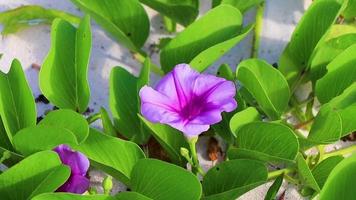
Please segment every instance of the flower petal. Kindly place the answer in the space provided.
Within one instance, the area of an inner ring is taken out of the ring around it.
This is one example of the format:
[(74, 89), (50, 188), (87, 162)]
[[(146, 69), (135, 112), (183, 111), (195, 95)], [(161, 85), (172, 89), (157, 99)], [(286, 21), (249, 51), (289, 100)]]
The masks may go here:
[(57, 189), (57, 192), (67, 192), (79, 194), (82, 194), (89, 188), (90, 182), (88, 178), (84, 176), (78, 175), (71, 175), (67, 181), (61, 187)]
[(197, 124), (190, 122), (192, 121), (187, 122), (182, 121), (178, 121), (176, 122), (172, 122), (167, 124), (181, 131), (187, 137), (192, 137), (197, 136), (203, 132), (207, 131), (208, 130), (210, 126), (207, 124)]
[(212, 104), (219, 108), (223, 111), (230, 112), (234, 110), (237, 106), (236, 99), (235, 101), (234, 97), (236, 93), (236, 89), (235, 85), (232, 81), (228, 81), (222, 78), (217, 77), (210, 75), (200, 75), (196, 80), (194, 87), (194, 93), (204, 99), (205, 99), (206, 103)]
[(71, 174), (80, 175), (85, 176), (88, 170), (90, 164), (88, 158), (83, 154), (79, 152), (75, 151), (74, 151), (68, 146), (63, 144), (58, 146), (53, 150), (57, 152), (63, 164), (68, 165), (71, 169)]
[(187, 64), (178, 64), (180, 65), (176, 65), (172, 72), (169, 73), (162, 79), (160, 81), (156, 86), (155, 89), (159, 92), (166, 95), (167, 96), (171, 99), (173, 100), (177, 100), (181, 108), (185, 106), (187, 102), (191, 100), (193, 94), (192, 91), (194, 83), (197, 77), (199, 77), (199, 73), (196, 71), (190, 68), (191, 67)]
[(179, 114), (177, 112), (177, 107), (179, 107), (175, 102), (171, 100), (166, 96), (156, 91), (150, 87), (146, 86), (145, 86), (140, 89), (139, 95), (141, 99), (141, 112), (144, 117), (150, 121), (154, 123), (160, 122), (161, 123), (166, 123), (177, 120), (179, 118)]

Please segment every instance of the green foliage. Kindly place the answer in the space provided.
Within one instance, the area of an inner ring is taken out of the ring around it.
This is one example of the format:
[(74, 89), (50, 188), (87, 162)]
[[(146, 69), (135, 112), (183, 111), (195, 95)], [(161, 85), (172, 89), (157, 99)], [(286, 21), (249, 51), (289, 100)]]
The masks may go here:
[(356, 169), (356, 156), (354, 155), (345, 159), (338, 164), (336, 166), (331, 172), (328, 178), (325, 183), (323, 188), (320, 194), (320, 200), (329, 200), (336, 199), (351, 200), (355, 198), (354, 188), (356, 181), (356, 174), (354, 173)]
[(230, 128), (231, 130), (234, 134), (236, 136), (239, 130), (242, 126), (251, 122), (258, 121), (262, 120), (257, 110), (253, 107), (248, 107), (248, 108), (235, 114), (234, 115), (231, 119), (230, 122)]
[(281, 73), (266, 62), (262, 60), (256, 59), (249, 59), (241, 62), (238, 66), (237, 74), (237, 78), (250, 93), (251, 93), (267, 116), (273, 119), (279, 119), (281, 115), (286, 108), (288, 104), (290, 95), (289, 87), (287, 82)]
[(75, 148), (87, 156), (91, 160), (91, 164), (107, 173), (126, 184), (130, 186), (130, 178), (131, 170), (138, 160), (145, 158), (145, 156), (141, 149), (136, 144), (129, 141), (125, 141), (117, 138), (106, 135), (92, 128), (89, 130), (89, 135), (85, 142), (81, 144)]
[(314, 191), (319, 192), (320, 192), (320, 188), (313, 175), (308, 165), (302, 155), (299, 153), (297, 156), (296, 160), (297, 162), (297, 168), (300, 180), (302, 181), (303, 186), (309, 187), (313, 189)]
[(251, 158), (264, 161), (289, 162), (293, 162), (296, 156), (299, 149), (299, 146), (297, 138), (292, 130), (288, 127), (284, 125), (275, 123), (259, 122), (251, 122), (241, 127), (237, 133), (237, 148), (231, 148), (228, 153), (228, 157), (231, 159), (242, 158)]
[(244, 13), (250, 9), (251, 8), (265, 1), (263, 0), (219, 0), (221, 1), (220, 4), (228, 4), (233, 6), (237, 8), (243, 13)]
[(131, 177), (131, 187), (132, 191), (137, 192), (146, 196), (152, 199), (159, 200), (164, 200), (168, 199), (175, 200), (179, 200), (183, 197), (186, 199), (196, 200), (200, 199), (202, 191), (201, 186), (198, 179), (191, 173), (179, 167), (159, 160), (151, 159), (140, 159), (137, 163), (132, 170)]
[(151, 134), (145, 128), (140, 120), (138, 116), (140, 105), (138, 93), (142, 86), (148, 84), (149, 65), (144, 65), (144, 66), (139, 77), (137, 78), (124, 69), (120, 67), (116, 67), (112, 69), (110, 77), (110, 108), (114, 118), (114, 123), (115, 127), (119, 132), (121, 134), (133, 141), (137, 143), (142, 144), (146, 142)]
[(221, 5), (211, 10), (180, 33), (167, 44), (162, 50), (160, 54), (160, 60), (162, 68), (167, 74), (176, 64), (185, 63), (190, 63), (192, 67), (199, 71), (203, 71), (211, 64), (231, 48), (245, 37), (252, 27), (250, 26), (242, 30), (242, 14), (235, 8), (228, 5)]
[(81, 113), (86, 110), (89, 102), (90, 93), (88, 79), (87, 81), (88, 66), (91, 47), (91, 40), (90, 19), (87, 15), (80, 23), (78, 28), (76, 28), (68, 22), (60, 19), (54, 20), (51, 32), (51, 48), (41, 68), (39, 76), (39, 84), (42, 92), (50, 102), (60, 108), (67, 108)]
[[(237, 198), (246, 192), (266, 182), (267, 178), (267, 169), (265, 165), (260, 162), (252, 160), (241, 159), (237, 159), (221, 163), (210, 169), (204, 177), (202, 185), (203, 185), (204, 197), (203, 199), (226, 200), (233, 200)], [(249, 169), (254, 169), (253, 171)]]
[(129, 49), (136, 52), (140, 52), (140, 48), (142, 47), (146, 40), (148, 36), (149, 32), (149, 20), (146, 12), (143, 7), (138, 0), (122, 0), (118, 1), (106, 0), (71, 0), (73, 3), (85, 12), (91, 15), (96, 22), (101, 26), (109, 33), (119, 42), (125, 46)]
[(279, 70), (283, 73), (292, 89), (294, 88), (297, 83), (299, 77), (303, 75), (307, 69), (309, 62), (309, 60), (315, 48), (319, 43), (320, 40), (323, 40), (323, 36), (327, 33), (331, 26), (339, 15), (342, 4), (337, 0), (321, 0), (319, 1), (314, 1), (303, 16), (299, 23), (294, 31), (289, 43), (284, 50), (280, 58), (279, 63)]
[(49, 192), (53, 192), (67, 180), (70, 174), (70, 171), (68, 167), (63, 165), (62, 164), (58, 156), (55, 152), (49, 151), (43, 151), (30, 156), (17, 164), (0, 175), (0, 194), (1, 198), (8, 200), (25, 200), (30, 199), (38, 194)]
[(151, 130), (154, 137), (166, 151), (172, 161), (173, 162), (178, 165), (184, 166), (186, 163), (186, 159), (181, 155), (180, 151), (181, 147), (188, 148), (188, 144), (185, 137), (184, 136), (181, 132), (167, 125), (163, 124), (156, 123), (156, 124), (150, 122), (141, 116), (139, 116), (140, 118), (147, 127)]
[[(8, 142), (12, 143), (12, 139), (15, 134), (20, 130), (24, 128), (32, 126), (36, 124), (36, 107), (32, 92), (28, 84), (24, 73), (21, 65), (19, 61), (15, 59), (11, 65), (10, 71), (6, 74), (0, 71), (0, 114), (3, 126), (5, 128), (8, 139)], [(7, 138), (2, 130), (2, 138)]]
[(36, 196), (30, 200), (50, 200), (48, 199), (55, 200), (116, 200), (116, 199), (120, 200), (120, 198), (116, 198), (111, 196), (103, 195), (85, 195), (66, 193), (45, 193)]
[(341, 162), (344, 158), (341, 156), (332, 156), (334, 157), (330, 157), (320, 162), (312, 171), (313, 176), (315, 179), (317, 183), (320, 188), (324, 188), (323, 187), (330, 173), (335, 167), (337, 164)]
[(186, 26), (192, 23), (198, 15), (199, 13), (199, 0), (140, 0), (140, 2), (141, 2), (152, 8), (156, 10), (160, 13), (185, 26)]
[(46, 9), (40, 6), (34, 5), (29, 5), (25, 6), (22, 6), (12, 10), (10, 10), (0, 13), (0, 22), (4, 27), (1, 33), (5, 35), (7, 34), (14, 33), (20, 30), (34, 25), (41, 24), (50, 24), (56, 18), (61, 18), (70, 22), (74, 24), (79, 24), (80, 20), (79, 18), (71, 14), (63, 12), (59, 10), (51, 9)]
[(283, 177), (283, 175), (279, 175), (281, 176), (278, 176), (270, 187), (264, 199), (265, 200), (272, 200), (276, 199), (276, 196), (283, 182), (284, 175)]

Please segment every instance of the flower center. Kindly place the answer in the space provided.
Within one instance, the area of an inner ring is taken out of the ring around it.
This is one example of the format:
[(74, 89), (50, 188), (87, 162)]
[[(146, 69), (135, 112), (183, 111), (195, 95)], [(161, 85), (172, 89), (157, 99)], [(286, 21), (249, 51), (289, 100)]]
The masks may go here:
[(189, 121), (193, 119), (201, 113), (204, 108), (205, 103), (203, 99), (199, 97), (195, 96), (182, 107), (179, 114), (184, 120), (185, 121)]

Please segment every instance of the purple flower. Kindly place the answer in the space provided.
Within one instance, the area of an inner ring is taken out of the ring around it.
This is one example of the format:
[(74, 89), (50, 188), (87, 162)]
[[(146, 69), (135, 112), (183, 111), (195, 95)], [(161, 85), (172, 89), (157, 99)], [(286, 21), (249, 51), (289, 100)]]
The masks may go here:
[(198, 135), (203, 132), (208, 130), (210, 125), (218, 122), (222, 120), (221, 112), (225, 111), (228, 112), (232, 111), (237, 107), (237, 103), (234, 98), (236, 91), (234, 83), (212, 75), (206, 75), (200, 74), (196, 71), (190, 68), (189, 64), (179, 64), (169, 73), (161, 79), (154, 89), (145, 85), (141, 90), (139, 94), (141, 98), (141, 113), (145, 118), (154, 123), (160, 123), (167, 124), (183, 132), (188, 137), (193, 137)]
[(64, 164), (70, 167), (71, 171), (70, 177), (69, 178), (61, 187), (56, 190), (59, 192), (67, 192), (81, 194), (85, 192), (89, 187), (89, 180), (86, 176), (88, 169), (90, 164), (88, 158), (83, 154), (79, 152), (75, 151), (74, 151), (69, 147), (66, 145), (62, 144), (62, 145), (57, 146), (54, 150), (59, 156), (63, 164)]

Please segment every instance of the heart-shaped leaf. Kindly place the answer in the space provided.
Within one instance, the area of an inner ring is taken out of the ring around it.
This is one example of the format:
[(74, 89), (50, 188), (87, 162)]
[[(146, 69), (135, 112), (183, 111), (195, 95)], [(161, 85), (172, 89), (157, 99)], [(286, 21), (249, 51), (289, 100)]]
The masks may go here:
[(190, 24), (195, 20), (199, 13), (199, 1), (197, 0), (141, 0), (139, 1), (154, 9), (160, 13), (170, 18), (176, 22), (186, 26)]
[(196, 176), (182, 168), (159, 160), (151, 159), (140, 159), (134, 167), (131, 174), (131, 189), (152, 199), (159, 200), (164, 200), (168, 199), (173, 200), (181, 200), (183, 196), (185, 198), (183, 199), (196, 200), (200, 199), (202, 191), (200, 183)]
[(114, 197), (118, 200), (152, 200), (152, 199), (145, 196), (139, 193), (135, 192), (120, 192), (119, 194)]
[(251, 122), (258, 121), (262, 120), (261, 119), (261, 118), (258, 111), (253, 107), (249, 107), (237, 113), (231, 118), (230, 123), (230, 128), (231, 130), (235, 135), (236, 136), (239, 130), (242, 126)]
[(339, 16), (342, 5), (338, 0), (325, 0), (321, 1), (314, 1), (303, 16), (293, 33), (290, 41), (284, 50), (280, 58), (279, 63), (279, 69), (284, 75), (288, 81), (292, 89), (299, 77), (303, 74), (308, 64), (309, 59), (318, 43), (327, 32), (335, 21), (338, 16)]
[(322, 107), (315, 119), (308, 136), (308, 140), (315, 142), (319, 144), (327, 144), (335, 142), (339, 140), (341, 136), (342, 130), (342, 123), (340, 114), (337, 111), (333, 110), (331, 106), (326, 105)]
[(150, 135), (148, 131), (144, 127), (138, 116), (140, 106), (139, 102), (139, 98), (138, 94), (139, 90), (143, 85), (148, 84), (148, 76), (142, 74), (148, 74), (149, 70), (144, 69), (150, 66), (145, 65), (139, 78), (137, 78), (124, 69), (120, 67), (116, 67), (112, 69), (110, 77), (110, 108), (112, 112), (114, 119), (114, 124), (119, 133), (123, 135), (133, 141), (141, 144), (145, 143), (148, 139)]
[(228, 4), (233, 6), (237, 8), (243, 13), (244, 13), (251, 8), (265, 1), (263, 0), (219, 0), (220, 2), (220, 4)]
[(106, 195), (83, 195), (79, 194), (63, 193), (45, 193), (36, 196), (30, 200), (67, 200), (112, 200), (121, 199), (119, 198), (118, 198)]
[(299, 153), (296, 158), (297, 164), (298, 174), (301, 180), (304, 185), (311, 188), (317, 192), (321, 191), (320, 190), (320, 188), (306, 162), (302, 155)]
[(355, 175), (356, 167), (356, 155), (353, 155), (345, 159), (338, 164), (331, 172), (328, 178), (325, 183), (323, 188), (320, 194), (320, 200), (332, 200), (336, 199), (351, 200), (355, 198), (354, 187), (356, 183), (356, 173)]
[(310, 74), (311, 78), (314, 83), (320, 78), (326, 74), (327, 70), (326, 71), (326, 66), (336, 57), (351, 45), (356, 43), (356, 34), (354, 33), (348, 33), (350, 34), (346, 34), (333, 38), (329, 39), (331, 40), (323, 41), (315, 50), (315, 52), (311, 58), (310, 69)]
[[(237, 9), (229, 5), (221, 5), (209, 11), (202, 17), (189, 26), (176, 37), (169, 42), (162, 50), (160, 54), (160, 60), (162, 68), (166, 73), (172, 70), (175, 65), (182, 63), (190, 63), (192, 67), (200, 71), (202, 71), (233, 46), (240, 40), (242, 21), (242, 15)], [(197, 60), (195, 58), (202, 53), (205, 54), (204, 59), (201, 58)], [(206, 55), (210, 55), (212, 57), (206, 57)], [(228, 42), (233, 40), (233, 42)], [(235, 38), (239, 37), (239, 39)]]
[(41, 68), (39, 76), (39, 83), (42, 93), (48, 98), (50, 102), (60, 108), (67, 108), (81, 113), (86, 110), (89, 102), (90, 92), (87, 77), (88, 66), (91, 47), (91, 39), (90, 20), (89, 16), (86, 16), (79, 25), (78, 29), (66, 21), (59, 19), (53, 21), (51, 33), (51, 48)]
[(56, 110), (51, 112), (46, 115), (44, 119), (40, 121), (39, 125), (41, 125), (57, 127), (65, 129), (75, 135), (78, 142), (78, 143), (82, 143), (87, 137), (89, 133), (89, 126), (85, 118), (81, 115), (71, 110), (63, 109), (59, 109), (61, 110)]
[(312, 171), (313, 176), (318, 184), (321, 189), (324, 185), (330, 173), (335, 167), (336, 165), (344, 159), (342, 156), (334, 156), (326, 159), (319, 163)]
[(139, 117), (144, 123), (152, 132), (152, 134), (154, 137), (160, 144), (165, 150), (168, 154), (170, 158), (175, 164), (183, 166), (186, 164), (186, 160), (180, 153), (181, 146), (182, 147), (187, 148), (188, 150), (189, 146), (183, 134), (179, 131), (167, 125), (158, 123), (155, 124), (148, 121), (140, 115)]
[(114, 0), (116, 1), (108, 0), (71, 0), (74, 4), (87, 13), (91, 15), (98, 24), (105, 30), (109, 33), (119, 42), (125, 46), (132, 51), (139, 52), (141, 48), (145, 42), (148, 36), (149, 32), (149, 20), (147, 14), (142, 6), (138, 0)]
[(2, 199), (11, 200), (27, 200), (36, 195), (47, 192), (53, 192), (63, 184), (68, 178), (70, 174), (70, 170), (66, 165), (62, 165), (61, 161), (56, 153), (52, 151), (44, 151), (35, 154), (28, 157), (9, 169), (4, 172), (0, 175), (0, 195)]
[(24, 73), (21, 65), (19, 61), (15, 59), (11, 65), (10, 71), (6, 74), (0, 72), (0, 115), (7, 134), (8, 140), (12, 143), (12, 137), (20, 130), (24, 128), (32, 126), (36, 124), (36, 107), (32, 92), (28, 84)]
[(77, 138), (72, 132), (68, 130), (63, 128), (50, 126), (41, 125), (37, 126), (30, 127), (23, 129), (16, 134), (13, 139), (16, 150), (20, 152), (24, 155), (29, 155), (39, 151), (46, 150), (50, 150), (57, 146), (61, 144), (76, 145), (78, 144)]
[(356, 63), (356, 44), (354, 44), (338, 55), (327, 67), (327, 71), (326, 75), (317, 81), (315, 91), (319, 101), (322, 103), (327, 103), (333, 98), (339, 95), (348, 87), (356, 81), (356, 68), (354, 67)]
[(242, 62), (238, 65), (237, 76), (238, 79), (243, 85), (253, 96), (266, 114), (268, 116), (272, 119), (278, 119), (288, 105), (290, 94), (289, 87), (287, 82), (281, 73), (276, 69), (263, 60), (255, 59), (249, 59)]
[(91, 128), (89, 132), (89, 135), (85, 142), (76, 147), (76, 149), (84, 154), (91, 160), (91, 164), (111, 175), (115, 178), (119, 180), (128, 185), (130, 185), (130, 177), (131, 171), (133, 167), (139, 159), (145, 158), (145, 156), (141, 149), (136, 144), (129, 141), (125, 141), (114, 137), (109, 136), (96, 130)]
[(267, 178), (267, 170), (266, 166), (262, 163), (257, 161), (252, 160), (240, 159), (223, 162), (214, 167), (210, 169), (204, 177), (202, 185), (203, 185), (204, 197), (203, 199), (220, 200), (234, 200), (246, 192), (266, 182)]
[(245, 125), (240, 128), (237, 134), (237, 148), (231, 148), (228, 153), (228, 157), (231, 159), (242, 158), (251, 158), (260, 160), (265, 161), (275, 161), (290, 162), (294, 162), (296, 156), (299, 149), (299, 146), (297, 138), (292, 130), (288, 127), (284, 125), (275, 123), (259, 122), (252, 122)]

